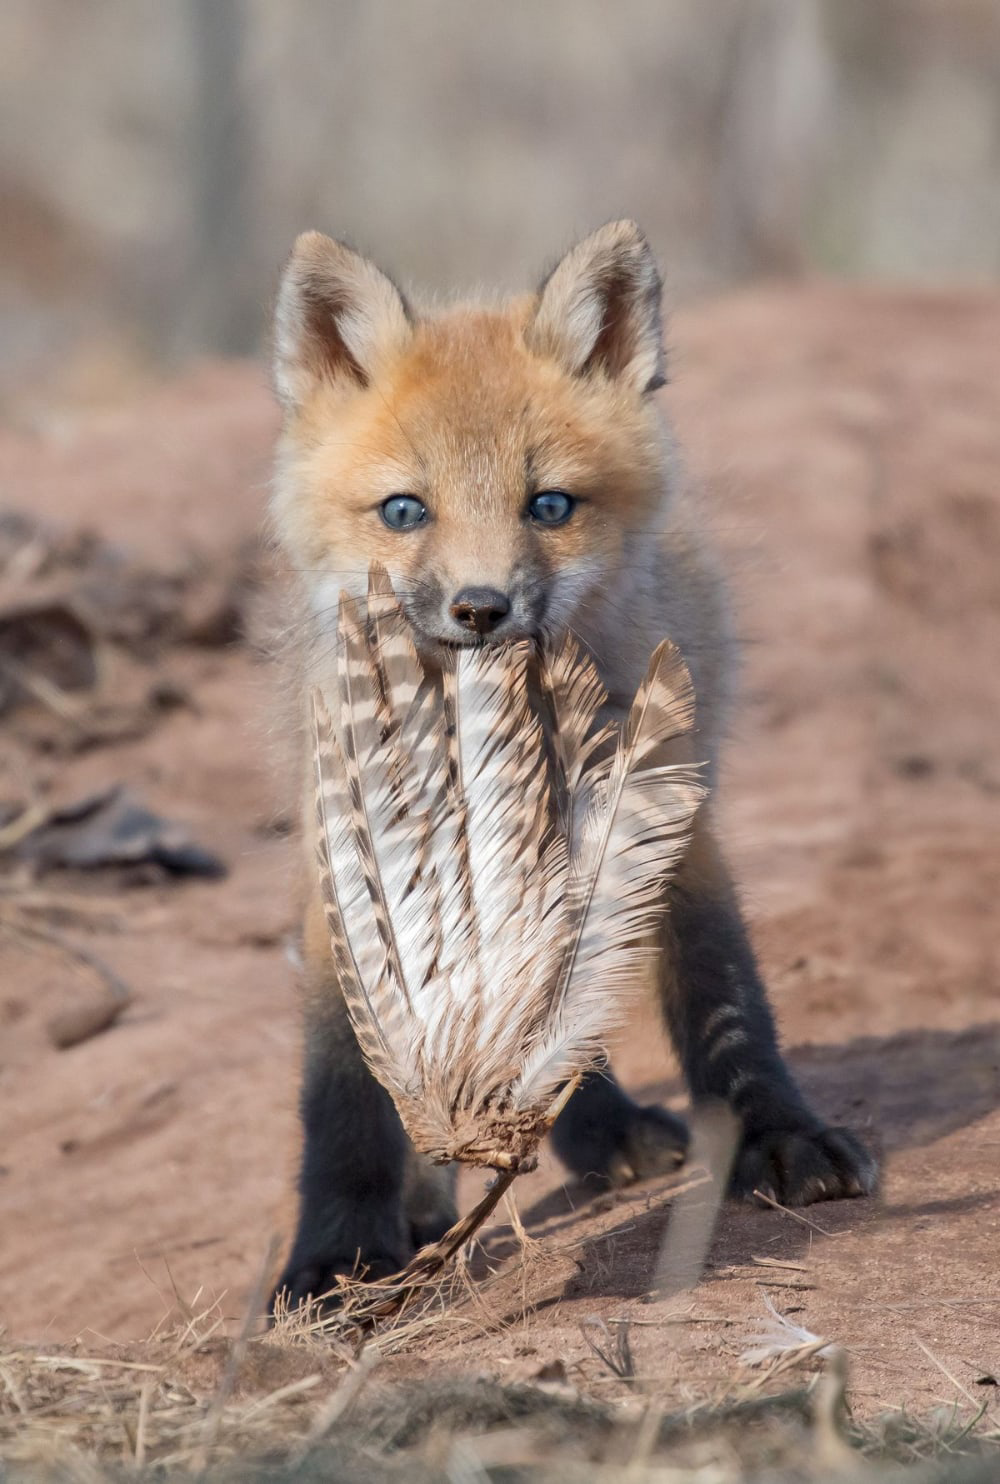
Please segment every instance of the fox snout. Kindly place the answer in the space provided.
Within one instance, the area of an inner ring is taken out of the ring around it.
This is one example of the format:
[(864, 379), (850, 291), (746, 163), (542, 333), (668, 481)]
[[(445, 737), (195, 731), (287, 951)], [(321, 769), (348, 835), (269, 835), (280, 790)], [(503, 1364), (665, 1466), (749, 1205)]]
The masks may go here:
[(399, 590), (419, 646), (425, 648), (500, 644), (535, 637), (539, 634), (547, 605), (543, 586), (538, 583), (525, 584), (512, 582), (504, 587), (482, 584), (448, 584), (424, 577), (418, 584), (399, 583)]
[(460, 627), (471, 633), (484, 636), (499, 628), (510, 613), (511, 605), (507, 595), (492, 587), (465, 587), (456, 595), (449, 606), (450, 615)]

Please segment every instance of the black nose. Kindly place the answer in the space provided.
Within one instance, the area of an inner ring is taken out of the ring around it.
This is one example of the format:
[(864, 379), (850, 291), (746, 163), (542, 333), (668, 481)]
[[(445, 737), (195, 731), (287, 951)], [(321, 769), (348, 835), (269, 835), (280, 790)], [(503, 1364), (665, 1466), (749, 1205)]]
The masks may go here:
[(488, 633), (497, 627), (510, 611), (510, 602), (506, 595), (494, 589), (470, 587), (462, 590), (452, 600), (450, 611), (455, 620), (465, 629), (480, 634)]

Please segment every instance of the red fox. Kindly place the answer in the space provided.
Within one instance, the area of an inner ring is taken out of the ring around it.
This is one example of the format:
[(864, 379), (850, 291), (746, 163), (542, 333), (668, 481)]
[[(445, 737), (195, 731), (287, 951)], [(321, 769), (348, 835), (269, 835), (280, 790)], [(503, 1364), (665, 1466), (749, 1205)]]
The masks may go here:
[[(695, 494), (685, 486), (656, 392), (665, 382), (660, 276), (649, 245), (634, 222), (603, 226), (563, 256), (535, 293), (504, 302), (419, 312), (372, 262), (317, 232), (299, 237), (282, 279), (276, 312), (275, 380), (284, 415), (273, 504), (275, 535), (303, 591), (309, 665), (320, 674), (334, 641), (339, 590), (364, 594), (370, 563), (381, 562), (402, 599), (424, 662), (432, 668), (449, 648), (571, 632), (593, 656), (608, 692), (610, 716), (624, 714), (657, 641), (669, 635), (685, 655), (696, 688), (698, 745), (713, 783), (734, 655), (722, 582), (700, 532)], [(703, 805), (689, 851), (666, 900), (658, 976), (663, 1011), (694, 1099), (725, 1099), (739, 1117), (743, 1135), (732, 1178), (735, 1193), (751, 1198), (755, 1189), (791, 1205), (872, 1192), (876, 1164), (850, 1131), (826, 1126), (804, 1101), (780, 1055), (774, 1024), (731, 880), (714, 838), (711, 809)], [(391, 1101), (362, 1061), (334, 975), (323, 913), (314, 889), (305, 918), (306, 1007), (300, 1223), (280, 1285), (292, 1305), (329, 1289), (337, 1274), (362, 1271), (375, 1278), (400, 1269), (418, 1246), (439, 1237), (455, 1218), (453, 1183), (412, 1152)], [(591, 1182), (616, 1184), (672, 1168), (685, 1157), (684, 1123), (664, 1109), (633, 1102), (606, 1066), (589, 1075), (553, 1128), (555, 1150), (572, 1173)]]

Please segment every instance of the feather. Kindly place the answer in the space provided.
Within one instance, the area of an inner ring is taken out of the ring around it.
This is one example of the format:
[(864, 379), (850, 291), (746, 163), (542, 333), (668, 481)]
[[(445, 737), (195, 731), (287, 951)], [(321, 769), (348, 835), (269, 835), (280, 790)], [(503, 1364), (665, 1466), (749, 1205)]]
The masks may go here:
[(335, 964), (363, 1055), (396, 1104), (413, 1143), (436, 1159), (464, 1159), (510, 1171), (530, 1166), (562, 1088), (600, 1057), (650, 954), (649, 935), (664, 907), (664, 883), (679, 858), (703, 790), (693, 768), (662, 763), (662, 746), (690, 726), (694, 704), (683, 663), (672, 645), (658, 648), (611, 756), (600, 757), (612, 734), (598, 722), (605, 695), (592, 665), (570, 641), (534, 655), (528, 645), (461, 649), (437, 681), (424, 672), (385, 572), (372, 570), (365, 614), (348, 597), (341, 600), (335, 705), (318, 696), (314, 709), (320, 870)]
[(663, 910), (663, 890), (687, 843), (689, 826), (703, 794), (695, 769), (681, 765), (640, 766), (662, 753), (662, 748), (689, 727), (693, 718), (693, 692), (677, 648), (665, 641), (654, 653), (625, 724), (609, 769), (597, 781), (572, 860), (570, 929), (542, 1028), (525, 1062), (517, 1092), (518, 1105), (527, 1105), (550, 1093), (577, 1068), (595, 1058), (607, 1029), (607, 999), (629, 993), (655, 950), (648, 938)]
[[(340, 984), (362, 1051), (376, 1076), (390, 1092), (399, 1085), (398, 1024), (402, 1007), (381, 945), (366, 931), (369, 897), (354, 847), (347, 830), (332, 823), (343, 819), (349, 808), (345, 770), (330, 715), (320, 695), (313, 693), (313, 713), (317, 782), (318, 862), (322, 896), (331, 939), (331, 949)], [(377, 992), (379, 1003), (377, 1011), (369, 993), (369, 986)]]
[(567, 634), (556, 649), (542, 648), (538, 658), (538, 683), (554, 776), (554, 788), (561, 829), (572, 850), (576, 842), (576, 820), (583, 817), (596, 774), (587, 767), (615, 734), (612, 724), (598, 725), (599, 712), (607, 700), (606, 692), (591, 661), (583, 655), (575, 641)]

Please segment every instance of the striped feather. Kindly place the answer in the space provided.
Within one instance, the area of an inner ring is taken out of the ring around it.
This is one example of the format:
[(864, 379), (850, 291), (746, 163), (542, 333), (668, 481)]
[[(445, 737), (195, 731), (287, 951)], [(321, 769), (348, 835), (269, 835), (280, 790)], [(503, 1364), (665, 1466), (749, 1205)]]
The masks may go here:
[(346, 597), (341, 604), (334, 716), (320, 699), (314, 708), (320, 872), (334, 961), (361, 1048), (373, 1072), (392, 1095), (413, 1142), (437, 1159), (460, 1158), (511, 1170), (532, 1159), (559, 1089), (602, 1053), (650, 954), (649, 937), (664, 904), (664, 883), (679, 858), (702, 790), (693, 769), (662, 764), (662, 747), (690, 725), (694, 705), (685, 669), (672, 645), (657, 650), (611, 758), (597, 760), (610, 735), (597, 719), (605, 697), (592, 665), (570, 641), (534, 659), (526, 646), (461, 650), (437, 683), (424, 673), (385, 572), (374, 569), (364, 614)]
[(572, 850), (576, 840), (576, 821), (583, 817), (593, 780), (588, 765), (615, 735), (613, 725), (599, 725), (599, 714), (607, 699), (606, 691), (589, 656), (584, 654), (571, 636), (566, 635), (555, 650), (543, 647), (538, 658), (538, 682), (554, 776), (554, 790), (561, 828)]
[(624, 726), (610, 769), (597, 782), (573, 857), (571, 926), (548, 1004), (546, 1025), (524, 1065), (517, 1096), (520, 1105), (535, 1101), (600, 1052), (607, 1024), (606, 1002), (639, 983), (652, 949), (645, 943), (663, 910), (663, 891), (686, 846), (690, 824), (704, 792), (694, 769), (680, 765), (641, 768), (692, 725), (694, 692), (677, 648), (665, 640), (655, 651)]
[(313, 692), (313, 714), (316, 771), (317, 853), (322, 895), (338, 979), (363, 1052), (377, 1078), (392, 1092), (406, 1087), (406, 1072), (401, 1068), (400, 1051), (405, 1042), (400, 1032), (405, 1007), (379, 940), (369, 930), (369, 895), (352, 840), (344, 824), (349, 804), (344, 765), (330, 715), (320, 694)]
[(370, 897), (376, 932), (386, 951), (390, 972), (409, 1004), (423, 988), (433, 963), (434, 933), (417, 889), (427, 851), (426, 810), (404, 808), (399, 793), (401, 751), (382, 737), (371, 647), (354, 603), (342, 597), (339, 633), (340, 744), (344, 762), (350, 807), (347, 819)]

